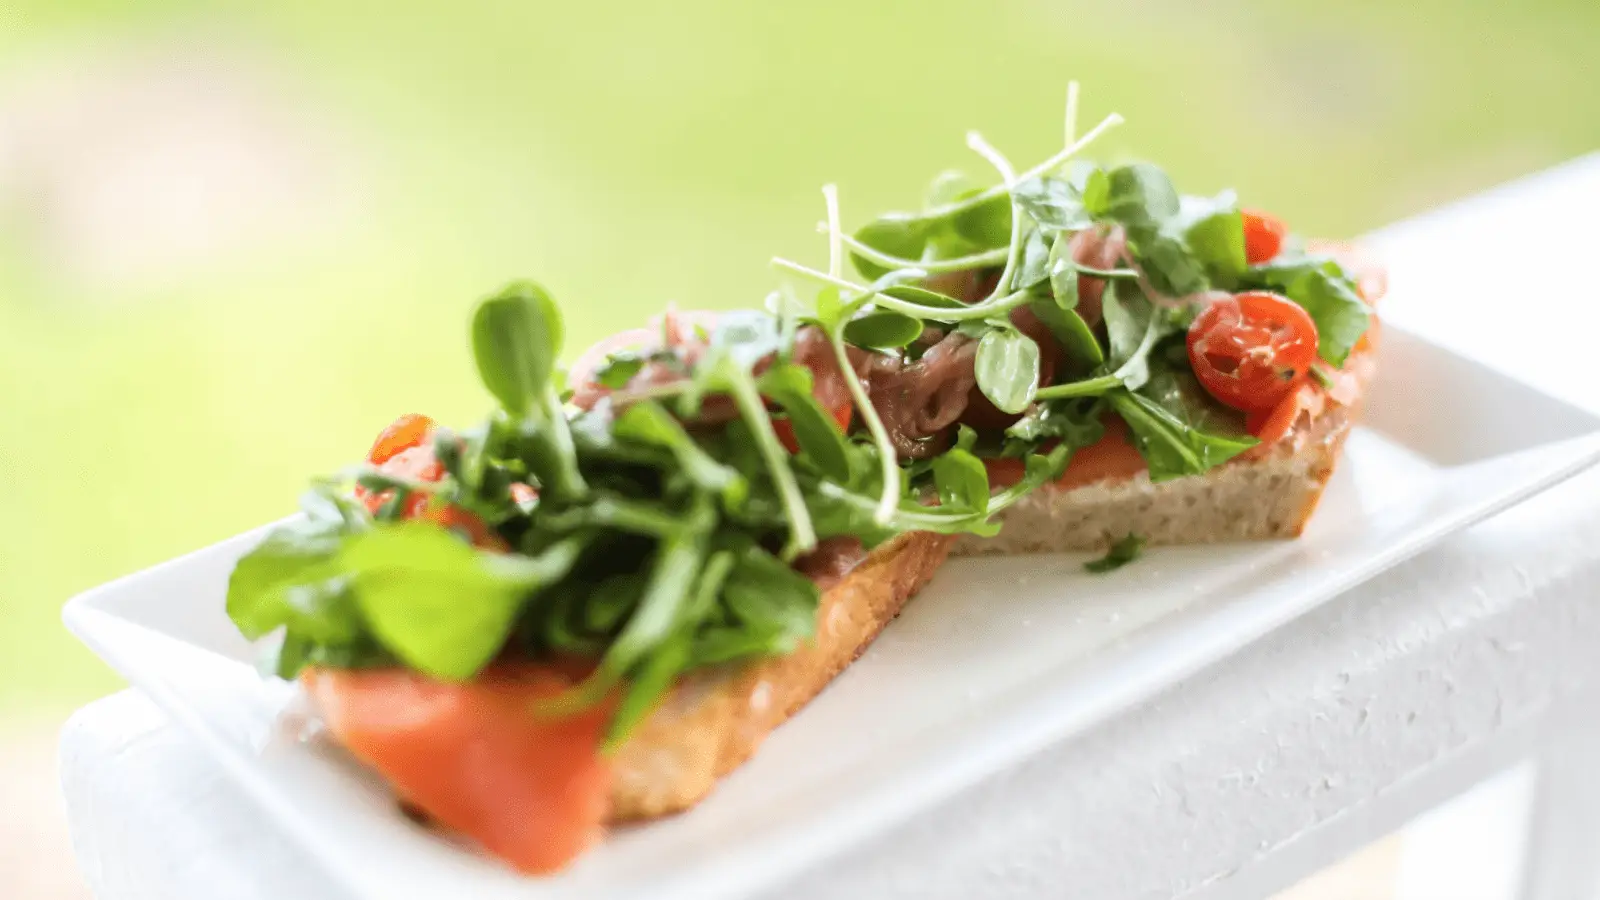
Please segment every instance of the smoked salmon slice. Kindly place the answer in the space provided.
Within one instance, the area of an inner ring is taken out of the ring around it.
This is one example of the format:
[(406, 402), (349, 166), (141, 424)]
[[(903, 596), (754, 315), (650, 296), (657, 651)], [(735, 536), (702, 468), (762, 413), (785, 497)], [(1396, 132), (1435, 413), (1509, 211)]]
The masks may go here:
[(401, 799), (527, 874), (557, 871), (603, 837), (613, 771), (598, 749), (611, 704), (562, 718), (539, 717), (532, 709), (537, 701), (557, 695), (574, 684), (574, 677), (548, 666), (519, 665), (495, 668), (469, 683), (446, 683), (400, 669), (309, 670), (301, 679), (329, 729), (345, 749), (382, 775)]

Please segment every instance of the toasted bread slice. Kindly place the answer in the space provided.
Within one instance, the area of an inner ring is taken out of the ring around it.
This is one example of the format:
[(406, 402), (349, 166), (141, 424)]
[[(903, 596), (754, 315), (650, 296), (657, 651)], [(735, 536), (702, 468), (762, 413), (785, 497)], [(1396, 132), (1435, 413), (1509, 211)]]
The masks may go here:
[(1299, 448), (1285, 442), (1262, 456), (1231, 462), (1202, 476), (1152, 483), (1146, 473), (1123, 480), (1110, 480), (1066, 490), (1044, 489), (1024, 499), (1004, 513), (1001, 535), (986, 539), (963, 535), (953, 549), (954, 555), (985, 555), (1099, 550), (1130, 533), (1141, 536), (1151, 545), (1211, 543), (1296, 537), (1301, 533), (1321, 497), (1353, 423), (1353, 410), (1341, 407), (1319, 416)]
[(1152, 545), (1213, 543), (1295, 537), (1301, 534), (1324, 492), (1377, 368), (1371, 352), (1352, 359), (1347, 368), (1353, 380), (1347, 403), (1330, 402), (1319, 416), (1301, 423), (1287, 439), (1219, 467), (1202, 476), (1152, 483), (1147, 474), (1072, 488), (1040, 490), (1004, 512), (1002, 534), (991, 539), (963, 536), (951, 551), (958, 556), (1099, 550), (1129, 534), (1139, 535)]
[(816, 639), (788, 655), (741, 668), (699, 674), (684, 680), (617, 753), (610, 819), (615, 822), (655, 817), (690, 808), (708, 794), (720, 778), (747, 760), (772, 730), (795, 714), (864, 651), (946, 559), (953, 537), (909, 532), (881, 545), (821, 598)]

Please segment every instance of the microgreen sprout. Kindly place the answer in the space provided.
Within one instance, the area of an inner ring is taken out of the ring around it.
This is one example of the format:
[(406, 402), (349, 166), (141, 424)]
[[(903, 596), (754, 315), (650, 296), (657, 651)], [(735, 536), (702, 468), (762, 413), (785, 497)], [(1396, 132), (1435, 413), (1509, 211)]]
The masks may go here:
[[(889, 523), (898, 505), (901, 487), (898, 457), (885, 425), (875, 409), (860, 378), (854, 377), (854, 368), (849, 358), (843, 335), (844, 326), (850, 316), (845, 313), (822, 325), (833, 351), (836, 364), (843, 375), (854, 405), (865, 423), (877, 451), (883, 484), (880, 497), (874, 512), (874, 521), (881, 526)], [(828, 183), (823, 189), (828, 218), (829, 248), (829, 278), (842, 280), (842, 235), (836, 186)]]
[(989, 298), (991, 300), (1009, 290), (1017, 266), (1022, 244), (1022, 237), (1026, 229), (1026, 222), (1021, 209), (1015, 198), (1015, 190), (1017, 183), (1015, 172), (1008, 160), (976, 131), (970, 131), (967, 135), (966, 144), (992, 165), (1001, 176), (1003, 185), (1012, 197), (1011, 206), (1012, 231), (1004, 267)]

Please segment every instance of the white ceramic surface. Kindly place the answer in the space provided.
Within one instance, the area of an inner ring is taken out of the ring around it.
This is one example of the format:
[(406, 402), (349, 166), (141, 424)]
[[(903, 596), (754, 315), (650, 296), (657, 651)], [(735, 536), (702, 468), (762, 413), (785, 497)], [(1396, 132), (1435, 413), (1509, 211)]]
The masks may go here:
[(1600, 458), (1600, 420), (1390, 327), (1384, 332), (1384, 374), (1311, 529), (1300, 542), (1153, 550), (1140, 563), (1108, 576), (1086, 576), (1072, 557), (953, 561), (865, 656), (696, 810), (670, 820), (626, 830), (557, 879), (527, 880), (413, 825), (397, 814), (380, 784), (330, 747), (297, 742), (291, 688), (256, 676), (253, 653), (222, 615), (222, 592), (232, 560), (260, 536), (254, 532), (86, 593), (67, 606), (68, 627), (197, 736), (264, 807), (268, 826), (295, 835), (326, 864), (329, 874), (362, 897), (712, 897), (732, 895), (773, 884), (963, 787), (1178, 681), (1442, 536), (1580, 470)]

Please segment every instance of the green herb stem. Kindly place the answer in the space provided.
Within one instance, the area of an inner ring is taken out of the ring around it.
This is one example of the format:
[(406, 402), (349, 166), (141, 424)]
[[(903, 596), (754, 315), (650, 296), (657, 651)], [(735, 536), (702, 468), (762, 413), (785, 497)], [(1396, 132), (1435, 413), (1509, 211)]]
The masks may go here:
[(1037, 389), (1034, 400), (1039, 401), (1080, 397), (1100, 396), (1123, 385), (1123, 379), (1114, 373), (1089, 379)]
[(1073, 262), (1073, 268), (1078, 274), (1096, 278), (1111, 280), (1126, 280), (1135, 281), (1141, 276), (1138, 271), (1131, 269), (1100, 269), (1086, 266)]
[(535, 425), (532, 437), (532, 445), (541, 451), (540, 488), (557, 499), (570, 500), (579, 498), (587, 493), (588, 487), (579, 469), (575, 445), (562, 404), (553, 384), (547, 385), (541, 408), (542, 416), (531, 420)]
[(682, 525), (680, 518), (660, 507), (646, 503), (605, 496), (593, 498), (589, 504), (545, 515), (540, 521), (543, 526), (553, 531), (570, 532), (592, 527), (607, 527), (655, 537), (664, 537), (675, 533)]
[(531, 710), (537, 716), (555, 718), (573, 714), (592, 707), (603, 699), (651, 649), (659, 646), (670, 633), (681, 609), (688, 602), (697, 575), (705, 561), (707, 540), (716, 521), (707, 495), (700, 494), (684, 520), (674, 520), (673, 529), (662, 536), (643, 596), (622, 630), (611, 643), (597, 669), (582, 682), (558, 695), (534, 702)]
[(898, 464), (898, 456), (886, 428), (859, 378), (853, 376), (854, 369), (849, 360), (841, 328), (828, 329), (827, 335), (853, 401), (873, 440), (879, 460), (883, 483), (882, 492), (873, 511), (873, 520), (880, 525), (887, 525), (893, 519), (901, 492), (900, 470)]
[(999, 315), (1026, 304), (1034, 298), (1028, 290), (1019, 291), (962, 308), (934, 307), (903, 300), (841, 278), (837, 278), (790, 260), (774, 257), (772, 263), (776, 266), (807, 277), (870, 297), (875, 305), (919, 318), (950, 323), (984, 319)]
[[(1124, 122), (1123, 117), (1113, 112), (1082, 137), (1044, 161), (1018, 175), (1015, 183), (1022, 183), (1053, 171), (1080, 152), (1106, 131)], [(924, 211), (911, 217), (918, 220), (934, 220), (956, 215), (979, 206), (1010, 191), (1007, 185), (1000, 183), (961, 200)]]
[(842, 232), (837, 189), (836, 185), (830, 183), (823, 186), (822, 192), (824, 196), (827, 214), (827, 231), (829, 238), (829, 274), (836, 278), (841, 277), (843, 272)]
[(1015, 197), (1016, 177), (1015, 172), (1008, 160), (976, 131), (969, 131), (967, 137), (967, 145), (993, 165), (1002, 178), (1002, 186), (1011, 198), (1011, 214), (1012, 228), (1005, 265), (988, 300), (992, 300), (1009, 290), (1019, 262), (1025, 223), (1021, 207)]
[(724, 357), (721, 365), (732, 397), (756, 440), (757, 446), (769, 468), (790, 526), (790, 534), (783, 557), (787, 560), (815, 548), (817, 541), (815, 530), (793, 471), (787, 460), (787, 454), (776, 434), (769, 414), (751, 377), (730, 358)]
[[(916, 268), (930, 274), (965, 271), (1003, 265), (1009, 254), (1009, 248), (1000, 248), (971, 255), (939, 260), (913, 260), (892, 255), (876, 249), (846, 234), (841, 234), (840, 239), (853, 253), (880, 265), (896, 269)], [(818, 231), (826, 233), (829, 227), (824, 223), (819, 223)]]

